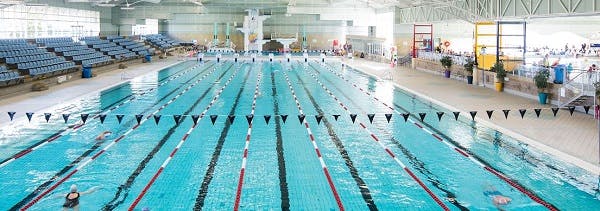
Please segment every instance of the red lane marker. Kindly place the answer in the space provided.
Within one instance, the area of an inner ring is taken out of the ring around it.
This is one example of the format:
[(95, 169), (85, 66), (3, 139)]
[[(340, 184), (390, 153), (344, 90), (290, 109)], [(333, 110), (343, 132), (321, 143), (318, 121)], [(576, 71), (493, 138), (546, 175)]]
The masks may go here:
[(463, 151), (457, 148), (454, 148), (454, 150), (455, 150), (461, 154), (466, 157), (469, 157), (469, 155)]
[(432, 134), (432, 136), (433, 136), (440, 141), (443, 141), (443, 139), (436, 134)]
[(437, 203), (445, 210), (448, 211), (450, 210), (438, 197), (433, 194), (431, 190), (425, 186), (421, 180), (416, 177), (410, 169), (406, 168), (403, 169), (414, 179), (414, 180), (418, 182), (418, 183), (422, 188), (426, 190), (426, 191), (435, 201)]
[[(157, 178), (162, 172), (164, 168), (161, 167), (157, 172), (152, 178), (149, 183), (145, 186), (140, 195), (144, 196), (146, 192), (147, 192), (151, 185)], [(137, 197), (133, 203), (132, 206), (130, 206), (128, 210), (131, 211), (132, 211), (142, 198), (141, 197)]]
[(32, 151), (31, 147), (30, 149), (28, 149), (14, 156), (14, 159), (17, 159), (27, 154)]

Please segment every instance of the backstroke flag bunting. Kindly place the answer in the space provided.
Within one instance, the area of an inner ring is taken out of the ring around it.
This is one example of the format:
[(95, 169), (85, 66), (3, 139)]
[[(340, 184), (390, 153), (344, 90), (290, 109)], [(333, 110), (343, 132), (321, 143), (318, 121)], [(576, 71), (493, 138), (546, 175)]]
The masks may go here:
[[(182, 122), (182, 117), (191, 117), (194, 125), (196, 125), (201, 118), (200, 115), (193, 115), (175, 114), (173, 115), (166, 115), (172, 117), (175, 123), (178, 124)], [(108, 115), (103, 113), (99, 114), (81, 113), (79, 116), (82, 123), (85, 124), (90, 116), (91, 115), (97, 115), (102, 125)], [(349, 116), (352, 123), (355, 123), (359, 115), (366, 115), (366, 116), (372, 125), (375, 120), (375, 116), (381, 114), (373, 113), (360, 114), (352, 113)], [(305, 120), (307, 116), (313, 116), (319, 126), (326, 114), (309, 115), (303, 114), (298, 114), (297, 116), (300, 123), (302, 124)], [(533, 108), (536, 117), (539, 118), (544, 110), (551, 110), (554, 117), (557, 117), (558, 112), (561, 108), (557, 107), (552, 107), (550, 108)], [(214, 125), (219, 116), (226, 116), (229, 123), (233, 125), (235, 118), (240, 115), (233, 114), (229, 115), (210, 115), (210, 122)], [(272, 115), (257, 115), (259, 116), (263, 116), (266, 125), (268, 125), (272, 116), (279, 116), (284, 124), (286, 123), (288, 114), (274, 114)], [(421, 122), (425, 122), (428, 112), (418, 112), (418, 118)], [(43, 113), (43, 118), (47, 124), (52, 119), (53, 113)], [(249, 114), (243, 115), (246, 119), (248, 124), (252, 124), (253, 120), (256, 115)], [(577, 106), (569, 106), (567, 107), (561, 107), (564, 109), (568, 109), (570, 116), (573, 116)], [(133, 116), (138, 124), (142, 124), (143, 114), (136, 114), (131, 116)], [(119, 124), (121, 125), (123, 118), (128, 115), (123, 114), (114, 114)], [(528, 109), (522, 108), (523, 109), (518, 109), (520, 118), (524, 119)], [(31, 122), (34, 118), (34, 112), (25, 112), (28, 122)], [(435, 111), (438, 121), (442, 121), (445, 112), (439, 111)], [(10, 121), (14, 121), (15, 116), (18, 112), (12, 111), (7, 112)], [(410, 112), (400, 113), (406, 123), (411, 115), (411, 114)], [(391, 121), (393, 114), (387, 113), (383, 113), (388, 124)], [(495, 110), (485, 110), (487, 117), (491, 120)], [(473, 122), (478, 112), (479, 111), (468, 111)], [(153, 115), (154, 120), (156, 125), (158, 125), (162, 115)], [(61, 114), (65, 124), (67, 123), (71, 114)], [(501, 110), (504, 115), (507, 120), (511, 109), (504, 109)], [(454, 111), (453, 114), (455, 121), (458, 121), (461, 111)], [(589, 114), (590, 106), (581, 106), (585, 114)], [(595, 114), (600, 113), (600, 105), (593, 108)], [(341, 114), (331, 114), (336, 122), (338, 120)]]

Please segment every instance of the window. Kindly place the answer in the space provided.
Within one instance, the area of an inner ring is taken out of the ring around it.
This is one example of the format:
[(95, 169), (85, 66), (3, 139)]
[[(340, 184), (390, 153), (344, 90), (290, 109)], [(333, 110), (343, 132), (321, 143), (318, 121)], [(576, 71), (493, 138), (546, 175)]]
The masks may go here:
[(158, 34), (158, 19), (145, 19), (145, 24), (143, 25), (133, 25), (132, 27), (132, 31), (133, 35), (141, 35), (154, 34)]
[(92, 11), (57, 7), (14, 5), (0, 10), (0, 38), (28, 38), (51, 37), (70, 36), (74, 37), (87, 36), (97, 36), (100, 31), (100, 14), (96, 11)]

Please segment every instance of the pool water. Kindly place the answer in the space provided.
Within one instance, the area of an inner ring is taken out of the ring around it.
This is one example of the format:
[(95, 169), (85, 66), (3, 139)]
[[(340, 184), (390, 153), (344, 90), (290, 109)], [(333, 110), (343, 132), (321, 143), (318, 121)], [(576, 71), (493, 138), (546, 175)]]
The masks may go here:
[[(47, 112), (52, 114), (47, 123), (42, 113), (35, 113), (29, 123), (23, 111), (17, 111), (16, 120), (0, 129), (0, 189), (4, 190), (0, 210), (27, 208), (34, 210), (49, 210), (60, 209), (70, 186), (76, 183), (80, 191), (98, 189), (80, 199), (82, 210), (140, 210), (145, 207), (155, 210), (221, 210), (238, 208), (244, 210), (438, 210), (446, 207), (451, 210), (494, 210), (499, 209), (484, 192), (492, 188), (513, 201), (499, 207), (510, 210), (546, 210), (550, 207), (565, 210), (593, 210), (599, 208), (598, 176), (554, 159), (516, 140), (462, 116), (455, 120), (450, 111), (407, 93), (391, 84), (342, 66), (339, 62), (320, 63), (312, 62), (210, 62), (205, 63), (185, 62), (136, 78), (131, 81), (89, 96), (49, 108)], [(104, 140), (94, 140), (97, 135), (107, 130), (113, 133)], [(80, 126), (82, 114), (89, 114), (86, 123)], [(437, 119), (436, 112), (446, 112), (441, 121)], [(426, 113), (425, 121), (421, 122), (418, 113)], [(400, 113), (410, 113), (406, 122)], [(384, 114), (393, 114), (389, 123)], [(70, 114), (66, 124), (62, 114)], [(453, 203), (448, 200), (449, 195), (457, 200)], [(367, 114), (375, 114), (371, 122)]]

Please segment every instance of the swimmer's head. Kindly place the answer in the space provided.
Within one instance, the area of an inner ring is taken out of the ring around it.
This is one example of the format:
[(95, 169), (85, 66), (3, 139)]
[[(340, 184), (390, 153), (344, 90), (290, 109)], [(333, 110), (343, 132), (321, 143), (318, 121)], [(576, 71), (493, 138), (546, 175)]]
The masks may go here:
[(112, 132), (108, 131), (104, 131), (104, 136), (107, 136), (105, 137), (112, 135)]
[(74, 184), (70, 186), (70, 192), (73, 193), (77, 192), (77, 186)]

